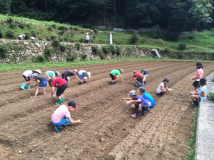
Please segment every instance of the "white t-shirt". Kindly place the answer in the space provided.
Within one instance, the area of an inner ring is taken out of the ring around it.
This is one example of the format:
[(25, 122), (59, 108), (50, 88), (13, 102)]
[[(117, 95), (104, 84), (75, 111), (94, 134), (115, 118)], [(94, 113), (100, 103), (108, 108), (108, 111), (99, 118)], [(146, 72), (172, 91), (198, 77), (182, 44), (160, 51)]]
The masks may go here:
[(91, 72), (87, 72), (88, 77), (90, 78), (91, 76)]
[(86, 35), (86, 39), (89, 39), (89, 35)]
[(19, 35), (20, 38), (23, 38), (23, 35)]
[(28, 70), (24, 72), (23, 75), (27, 77), (32, 77), (32, 70)]
[(81, 73), (87, 72), (85, 70), (81, 70), (78, 72), (81, 76), (83, 74)]
[(165, 85), (164, 82), (161, 82), (158, 87), (156, 91), (156, 93), (160, 93), (161, 91), (161, 89), (162, 85), (165, 89)]

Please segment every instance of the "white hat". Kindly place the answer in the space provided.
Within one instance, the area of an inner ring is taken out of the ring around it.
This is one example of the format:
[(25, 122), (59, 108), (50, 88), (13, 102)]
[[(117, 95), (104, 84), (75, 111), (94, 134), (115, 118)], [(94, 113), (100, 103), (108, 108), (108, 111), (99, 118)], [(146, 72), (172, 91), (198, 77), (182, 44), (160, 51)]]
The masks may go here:
[(129, 93), (129, 96), (133, 96), (137, 95), (135, 91), (133, 90), (132, 89)]
[(76, 68), (73, 72), (77, 72)]
[(36, 70), (34, 71), (40, 74), (42, 74), (41, 70)]

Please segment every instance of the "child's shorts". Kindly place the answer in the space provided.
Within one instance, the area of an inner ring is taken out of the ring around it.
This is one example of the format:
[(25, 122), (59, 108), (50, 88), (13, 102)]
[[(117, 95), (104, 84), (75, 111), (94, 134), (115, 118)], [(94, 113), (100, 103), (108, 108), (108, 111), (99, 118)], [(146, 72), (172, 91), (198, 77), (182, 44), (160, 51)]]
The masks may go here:
[(139, 103), (135, 104), (135, 109), (138, 110), (140, 104), (141, 104), (142, 110), (143, 111), (148, 111), (148, 107), (142, 103), (138, 104)]
[(142, 76), (139, 76), (135, 79), (138, 81), (142, 81), (144, 77), (144, 75), (140, 75)]
[(40, 82), (38, 87), (41, 88), (45, 88), (47, 85), (47, 81), (43, 81), (41, 82)]
[(23, 74), (23, 76), (26, 81), (30, 81), (31, 80), (30, 77), (24, 76)]
[(52, 122), (54, 126), (60, 126), (64, 125), (68, 123), (71, 124), (68, 118), (64, 118), (66, 119), (62, 119), (59, 123), (54, 123)]
[(111, 79), (114, 80), (116, 79), (116, 76), (115, 76), (110, 73)]
[(67, 87), (67, 83), (59, 87), (58, 88), (56, 94), (57, 97), (61, 96), (62, 93), (63, 95), (63, 93)]
[(195, 81), (192, 85), (197, 88), (200, 88), (199, 81)]
[(86, 73), (83, 73), (81, 77), (81, 75), (79, 75), (79, 79), (82, 80), (84, 76), (85, 77), (86, 77)]

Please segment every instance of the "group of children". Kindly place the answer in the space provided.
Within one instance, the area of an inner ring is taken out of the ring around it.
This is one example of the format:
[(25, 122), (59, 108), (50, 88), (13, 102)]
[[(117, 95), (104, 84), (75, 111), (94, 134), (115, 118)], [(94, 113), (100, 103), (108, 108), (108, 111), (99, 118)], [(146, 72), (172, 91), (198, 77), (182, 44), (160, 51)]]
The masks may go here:
[[(43, 94), (46, 94), (45, 87), (49, 84), (52, 90), (51, 97), (59, 99), (55, 104), (60, 104), (64, 103), (64, 98), (63, 94), (68, 85), (69, 76), (74, 76), (79, 82), (79, 86), (86, 82), (87, 78), (91, 83), (91, 73), (84, 70), (80, 70), (79, 72), (76, 70), (71, 71), (67, 70), (62, 73), (62, 78), (57, 78), (60, 74), (57, 70), (56, 72), (50, 71), (45, 72), (46, 78), (39, 75), (42, 74), (41, 70), (28, 70), (23, 73), (23, 76), (26, 82), (22, 84), (21, 89), (25, 89), (26, 86), (30, 90), (31, 77), (36, 81), (35, 86), (39, 85), (36, 90), (35, 95), (30, 98), (36, 97), (40, 89), (43, 89)], [(140, 115), (144, 115), (143, 114), (148, 111), (155, 106), (155, 101), (150, 94), (145, 92), (147, 90), (143, 87), (140, 87), (139, 90), (140, 95), (138, 95), (134, 89), (129, 92), (129, 98), (122, 98), (122, 101), (126, 100), (128, 105), (135, 110), (135, 113), (130, 116), (135, 119)], [(62, 127), (66, 127), (75, 123), (80, 123), (82, 120), (75, 120), (71, 118), (70, 112), (78, 109), (77, 105), (75, 101), (69, 101), (67, 105), (62, 105), (58, 107), (52, 115), (51, 120), (55, 128), (58, 133), (60, 132)], [(199, 62), (196, 64), (197, 68), (196, 76), (190, 78), (195, 81), (193, 84), (194, 88), (194, 92), (191, 92), (190, 95), (193, 101), (191, 105), (195, 107), (198, 106), (198, 101), (205, 100), (207, 92), (206, 87), (206, 79), (202, 78), (203, 74), (203, 65)], [(133, 76), (128, 82), (128, 83), (135, 79), (137, 88), (138, 87), (146, 84), (146, 79), (150, 74), (142, 68), (138, 74), (136, 70), (133, 71)], [(170, 82), (169, 78), (165, 78), (159, 85), (156, 91), (157, 96), (161, 97), (168, 91), (173, 91), (166, 86)], [(121, 77), (120, 78), (123, 83), (123, 79), (120, 73), (123, 73), (123, 69), (121, 67), (120, 69), (111, 71), (110, 76), (112, 80), (111, 85), (116, 84), (117, 77)], [(56, 95), (54, 95), (55, 91), (54, 87), (57, 87)]]

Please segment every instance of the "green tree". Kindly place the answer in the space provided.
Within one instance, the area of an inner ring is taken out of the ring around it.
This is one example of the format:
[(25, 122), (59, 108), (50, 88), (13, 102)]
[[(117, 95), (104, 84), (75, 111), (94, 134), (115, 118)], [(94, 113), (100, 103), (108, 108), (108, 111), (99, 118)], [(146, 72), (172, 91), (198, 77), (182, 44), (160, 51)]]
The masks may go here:
[(203, 23), (210, 23), (214, 20), (211, 18), (211, 14), (213, 10), (212, 2), (214, 1), (211, 0), (189, 0), (189, 1), (191, 5), (190, 10), (189, 8), (189, 12), (192, 16), (191, 20), (195, 25), (195, 30), (194, 37), (196, 37), (196, 28), (198, 24)]
[(0, 0), (0, 13), (5, 14), (11, 13), (10, 12), (11, 0)]

